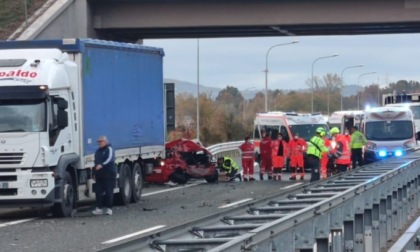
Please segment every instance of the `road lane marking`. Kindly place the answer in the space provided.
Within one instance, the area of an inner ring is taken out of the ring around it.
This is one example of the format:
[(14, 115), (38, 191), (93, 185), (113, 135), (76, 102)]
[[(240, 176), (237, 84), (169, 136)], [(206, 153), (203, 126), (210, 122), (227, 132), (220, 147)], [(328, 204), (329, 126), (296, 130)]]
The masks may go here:
[(38, 219), (39, 218), (28, 218), (30, 219), (25, 219), (14, 221), (9, 222), (0, 224), (0, 228), (3, 227), (11, 226), (14, 225), (23, 223)]
[(297, 186), (303, 184), (302, 182), (299, 182), (285, 187), (279, 188), (283, 190), (285, 189), (289, 189)]
[(239, 201), (234, 202), (218, 207), (219, 209), (226, 208), (233, 206), (249, 201), (253, 200), (253, 198), (246, 198), (248, 199), (244, 199)]
[(167, 225), (160, 225), (156, 226), (146, 229), (133, 233), (123, 236), (113, 239), (103, 242), (101, 243), (104, 244), (109, 244), (113, 243), (130, 238), (132, 237), (141, 235), (155, 230), (160, 229), (166, 226)]
[(188, 184), (190, 185), (186, 185), (181, 187), (176, 187), (162, 190), (153, 192), (147, 193), (140, 195), (143, 197), (145, 197), (153, 195), (162, 193), (172, 191), (181, 189), (190, 187), (195, 186), (200, 184)]

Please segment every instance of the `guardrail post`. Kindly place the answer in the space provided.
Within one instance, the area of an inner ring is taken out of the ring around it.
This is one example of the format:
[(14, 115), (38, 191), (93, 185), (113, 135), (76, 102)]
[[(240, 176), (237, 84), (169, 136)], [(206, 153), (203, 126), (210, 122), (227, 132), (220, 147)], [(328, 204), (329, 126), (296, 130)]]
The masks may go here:
[(398, 202), (397, 193), (398, 189), (396, 189), (396, 190), (392, 192), (392, 234), (389, 238), (390, 241), (394, 235), (395, 237), (398, 233)]
[(355, 242), (354, 251), (357, 252), (364, 252), (364, 229), (363, 214), (355, 214), (354, 229), (355, 234), (354, 239), (355, 237)]
[(397, 195), (398, 203), (397, 213), (398, 219), (397, 223), (398, 223), (397, 229), (398, 227), (398, 232), (402, 231), (403, 223), (403, 207), (402, 192), (402, 188), (398, 188)]
[(343, 240), (344, 239), (342, 225), (343, 227), (343, 209), (342, 207), (338, 207), (334, 209), (333, 209), (330, 215), (330, 225), (332, 241), (331, 247), (331, 251), (333, 251), (342, 252), (344, 247)]
[(346, 252), (350, 252), (354, 251), (354, 245), (355, 247), (354, 240), (355, 235), (354, 228), (354, 203), (355, 199), (353, 198), (343, 204), (343, 210), (344, 230), (344, 251)]
[(273, 251), (277, 252), (286, 251), (295, 251), (295, 241), (294, 232), (283, 232), (285, 233), (278, 234), (270, 243), (272, 247), (271, 250), (263, 250), (259, 248), (255, 251), (258, 252), (262, 252)]
[(390, 218), (388, 222), (387, 209), (387, 199), (385, 198), (386, 199), (381, 199), (379, 205), (379, 222), (380, 238), (379, 236), (380, 242), (380, 248), (384, 248), (386, 246), (387, 238), (387, 233), (391, 233), (390, 230), (391, 232)]
[(329, 229), (331, 225), (330, 224), (330, 214), (327, 214), (323, 215), (319, 215), (315, 217), (314, 224), (315, 233), (316, 245), (317, 249), (315, 250), (318, 252), (329, 252)]
[[(372, 209), (372, 237), (373, 251), (375, 252), (379, 252), (380, 250), (380, 232), (379, 215), (379, 204), (373, 204)], [(383, 231), (384, 232), (386, 229), (383, 230)]]
[(296, 227), (294, 231), (295, 239), (295, 250), (301, 251), (305, 251), (308, 250), (312, 251), (314, 244), (315, 241), (314, 236), (314, 222), (312, 219), (302, 223)]
[(372, 221), (372, 210), (370, 209), (365, 209), (363, 216), (364, 226), (364, 251), (373, 251), (373, 240)]

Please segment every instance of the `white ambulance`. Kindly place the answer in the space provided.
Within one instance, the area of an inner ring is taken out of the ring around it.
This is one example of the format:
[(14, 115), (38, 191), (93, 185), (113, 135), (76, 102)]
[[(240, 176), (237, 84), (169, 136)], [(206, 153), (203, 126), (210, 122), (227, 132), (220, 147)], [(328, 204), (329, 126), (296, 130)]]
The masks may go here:
[(361, 118), (363, 114), (363, 111), (359, 110), (355, 110), (357, 111), (339, 111), (333, 112), (330, 116), (328, 120), (328, 124), (330, 128), (336, 127), (339, 128), (342, 133), (347, 129), (349, 130), (352, 126), (359, 125)]
[(363, 115), (361, 122), (361, 130), (365, 135), (368, 141), (365, 147), (364, 156), (366, 162), (369, 163), (388, 157), (397, 156), (403, 156), (407, 152), (413, 150), (417, 144), (415, 134), (415, 125), (412, 111), (407, 107), (379, 107), (366, 110)]
[(272, 139), (277, 139), (279, 132), (283, 134), (283, 138), (288, 142), (296, 134), (307, 141), (314, 135), (317, 128), (322, 126), (328, 133), (328, 127), (326, 121), (322, 115), (318, 113), (310, 114), (306, 114), (291, 112), (269, 112), (265, 113), (258, 113), (254, 121), (254, 133), (253, 137), (257, 157), (259, 154), (259, 149), (261, 137), (261, 131), (270, 132)]

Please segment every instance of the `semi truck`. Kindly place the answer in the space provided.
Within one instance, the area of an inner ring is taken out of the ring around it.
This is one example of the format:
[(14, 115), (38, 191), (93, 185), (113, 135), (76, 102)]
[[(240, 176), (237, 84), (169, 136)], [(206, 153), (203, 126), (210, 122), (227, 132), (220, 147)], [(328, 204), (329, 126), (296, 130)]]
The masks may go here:
[(103, 135), (107, 136), (116, 154), (117, 180), (114, 190), (116, 201), (123, 205), (139, 201), (147, 168), (159, 166), (165, 155), (165, 97), (162, 66), (164, 51), (160, 49), (131, 44), (87, 39), (65, 39), (46, 41), (12, 41), (0, 42), (0, 207), (51, 207), (54, 214), (63, 217), (70, 216), (80, 201), (94, 198), (94, 178), (93, 169), (97, 138)]
[(412, 111), (406, 107), (379, 107), (375, 108), (367, 109), (364, 113), (362, 117), (360, 130), (364, 133), (368, 142), (365, 146), (364, 153), (365, 162), (370, 163), (389, 157), (397, 157), (405, 155), (408, 152), (413, 150), (417, 145), (415, 133), (415, 126)]

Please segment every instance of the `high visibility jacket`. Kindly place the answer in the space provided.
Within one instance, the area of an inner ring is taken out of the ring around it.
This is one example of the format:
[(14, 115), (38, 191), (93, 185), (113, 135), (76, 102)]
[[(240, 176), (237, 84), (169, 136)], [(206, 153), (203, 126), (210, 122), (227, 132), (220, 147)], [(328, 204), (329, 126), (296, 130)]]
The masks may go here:
[(254, 157), (254, 146), (253, 144), (249, 142), (245, 142), (238, 148), (241, 150), (242, 158), (245, 159), (253, 159)]
[[(237, 164), (232, 158), (228, 157), (224, 157), (224, 161), (220, 168), (227, 172), (228, 173), (229, 173), (233, 170), (239, 170), (239, 166)], [(226, 160), (230, 160), (231, 164), (230, 166), (226, 166), (225, 164)]]
[(297, 138), (299, 139), (292, 139), (289, 144), (290, 154), (290, 155), (294, 156), (298, 156), (303, 155), (303, 154), (306, 150), (308, 146), (305, 140), (301, 138)]
[[(287, 142), (283, 140), (273, 140), (272, 143), (272, 157), (279, 156), (287, 156), (289, 152), (289, 148)], [(283, 147), (280, 147), (280, 143), (281, 145)]]
[(314, 156), (320, 159), (321, 158), (323, 153), (328, 151), (324, 144), (324, 140), (321, 138), (317, 136), (313, 136), (309, 141), (308, 143), (308, 147), (307, 154), (310, 155)]
[(342, 135), (338, 135), (336, 138), (336, 142), (337, 144), (335, 150), (334, 156), (336, 157), (336, 164), (340, 164), (347, 165), (351, 163), (351, 154), (349, 142), (346, 136)]
[(260, 150), (261, 158), (271, 159), (272, 155), (272, 142), (270, 137), (265, 137), (261, 140), (260, 145)]
[(367, 142), (366, 138), (364, 134), (357, 130), (353, 133), (351, 135), (351, 139), (350, 148), (353, 149), (359, 149), (363, 148), (363, 147)]

